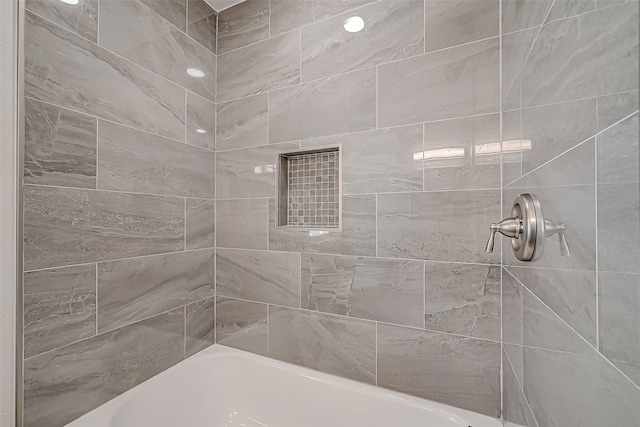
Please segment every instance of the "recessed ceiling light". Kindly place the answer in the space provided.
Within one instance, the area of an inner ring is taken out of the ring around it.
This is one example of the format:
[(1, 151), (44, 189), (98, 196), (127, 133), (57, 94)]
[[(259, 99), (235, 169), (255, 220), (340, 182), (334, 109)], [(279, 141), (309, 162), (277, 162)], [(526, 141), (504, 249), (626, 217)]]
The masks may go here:
[(344, 21), (344, 27), (346, 31), (354, 33), (357, 32), (361, 31), (364, 27), (364, 21), (361, 17), (357, 16), (353, 16), (348, 18)]
[(60, 0), (61, 2), (72, 5), (78, 4), (79, 0)]
[(201, 128), (197, 129), (196, 128), (196, 132), (201, 134), (205, 134), (207, 132), (203, 129), (199, 129)]
[(205, 73), (202, 71), (198, 69), (194, 68), (189, 68), (188, 70), (187, 68), (187, 73), (191, 76), (200, 78), (205, 76)]

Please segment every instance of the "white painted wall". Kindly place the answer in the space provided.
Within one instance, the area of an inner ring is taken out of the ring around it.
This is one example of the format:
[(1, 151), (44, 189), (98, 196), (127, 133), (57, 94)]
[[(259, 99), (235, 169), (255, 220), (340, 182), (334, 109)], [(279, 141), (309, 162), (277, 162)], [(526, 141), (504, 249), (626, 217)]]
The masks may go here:
[(18, 0), (0, 0), (0, 427), (15, 427), (14, 400), (14, 384), (16, 280), (17, 276), (16, 265), (16, 240), (17, 236), (16, 219), (16, 205), (17, 125), (17, 18)]

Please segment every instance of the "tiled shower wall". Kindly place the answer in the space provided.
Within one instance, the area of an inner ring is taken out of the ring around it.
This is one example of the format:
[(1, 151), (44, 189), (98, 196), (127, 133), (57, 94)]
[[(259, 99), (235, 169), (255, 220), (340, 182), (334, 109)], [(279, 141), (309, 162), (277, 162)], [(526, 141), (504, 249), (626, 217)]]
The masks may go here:
[[(24, 425), (28, 427), (59, 427), (213, 342), (215, 158), (215, 13), (202, 0), (125, 0), (81, 0), (74, 6), (56, 0), (26, 0), (25, 27), (25, 113), (24, 238)], [(188, 76), (186, 68), (198, 68), (206, 73), (201, 79)]]
[[(250, 0), (219, 13), (216, 180), (216, 342), (338, 375), (455, 405), (499, 418), (500, 412), (500, 253), (484, 253), (489, 223), (500, 218), (500, 50), (498, 1), (367, 1), (270, 1)], [(304, 231), (276, 227), (276, 154), (281, 150), (342, 145), (342, 231)], [(342, 28), (345, 18), (357, 14), (365, 19), (365, 30), (349, 34)]]
[(503, 218), (508, 216), (514, 196), (525, 191), (539, 195), (546, 217), (566, 224), (566, 234), (572, 253), (570, 258), (560, 257), (557, 236), (547, 239), (544, 255), (535, 265), (517, 262), (509, 251), (504, 251), (503, 290), (503, 320), (504, 418), (510, 423), (532, 427), (562, 426), (599, 427), (612, 425), (630, 427), (637, 426), (640, 419), (640, 239), (638, 120), (638, 2), (580, 1), (579, 2), (504, 2), (502, 51), (503, 138), (512, 145), (522, 140), (522, 152), (504, 155)]

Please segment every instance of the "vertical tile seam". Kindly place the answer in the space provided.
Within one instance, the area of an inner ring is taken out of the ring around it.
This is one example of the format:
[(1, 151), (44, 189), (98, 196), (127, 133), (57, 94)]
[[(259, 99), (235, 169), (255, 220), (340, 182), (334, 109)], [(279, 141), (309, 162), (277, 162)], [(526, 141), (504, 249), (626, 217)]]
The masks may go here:
[[(598, 239), (598, 159), (599, 137), (597, 133), (594, 138), (594, 200), (595, 234), (595, 315), (596, 337), (596, 349), (600, 352), (600, 339), (599, 314), (600, 310), (599, 291), (600, 286), (599, 279), (599, 262)], [(599, 129), (599, 109), (598, 96), (595, 100), (596, 108), (596, 129)]]
[(100, 149), (99, 142), (99, 124), (100, 120), (96, 117), (95, 119), (96, 123), (96, 144), (95, 173), (95, 189), (99, 191), (99, 147)]
[(376, 321), (375, 324), (375, 385), (378, 386), (378, 334), (378, 328), (379, 322)]
[[(504, 162), (502, 145), (503, 141), (503, 106), (502, 102), (503, 92), (503, 76), (502, 72), (503, 66), (503, 58), (502, 9), (502, 1), (498, 1), (498, 18), (499, 40), (499, 131), (499, 137), (501, 142), (500, 157), (500, 203), (499, 212), (502, 213), (504, 201)], [(503, 310), (502, 283), (504, 256), (504, 246), (501, 241), (500, 248), (500, 338), (500, 347), (504, 353), (503, 344), (503, 325), (502, 316)], [(500, 419), (504, 421), (504, 367), (502, 353), (500, 359)]]
[(183, 201), (184, 215), (184, 224), (183, 243), (183, 251), (186, 251), (187, 247), (187, 198), (185, 197)]
[(186, 325), (187, 324), (186, 305), (184, 305), (183, 308), (183, 359), (186, 358), (187, 353), (186, 350), (187, 328)]
[(99, 299), (98, 284), (98, 262), (96, 262), (95, 265), (95, 318), (95, 335), (98, 335), (98, 329), (99, 331), (98, 322), (98, 314), (99, 304), (98, 297)]

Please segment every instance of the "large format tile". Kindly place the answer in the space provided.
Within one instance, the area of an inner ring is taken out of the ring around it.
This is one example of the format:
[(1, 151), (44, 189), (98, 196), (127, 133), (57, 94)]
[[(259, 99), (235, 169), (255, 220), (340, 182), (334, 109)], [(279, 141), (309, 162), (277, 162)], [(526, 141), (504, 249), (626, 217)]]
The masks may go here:
[(269, 0), (246, 0), (220, 12), (218, 18), (218, 53), (221, 54), (265, 39), (269, 37)]
[[(509, 183), (514, 181), (522, 176), (522, 154), (521, 121), (521, 117), (520, 110), (515, 110), (502, 113), (502, 142), (503, 146), (502, 161), (502, 188), (507, 187)], [(509, 145), (515, 145), (513, 150), (509, 152), (504, 149)]]
[(595, 271), (570, 270), (558, 269), (514, 267), (507, 267), (508, 271), (513, 275), (543, 302), (551, 308), (555, 313), (593, 345), (597, 346), (596, 337), (596, 278)]
[(214, 318), (215, 310), (214, 297), (189, 304), (185, 308), (185, 357), (188, 357), (205, 348), (213, 344), (215, 340)]
[(299, 143), (293, 143), (277, 144), (220, 152), (216, 156), (216, 194), (218, 198), (243, 198), (276, 197), (276, 177), (277, 153), (281, 151), (298, 149)]
[(172, 24), (183, 31), (186, 27), (187, 0), (139, 0), (159, 15)]
[(109, 333), (102, 334), (26, 360), (24, 367), (25, 388), (24, 401), (24, 427), (37, 427), (45, 425), (51, 427), (61, 427), (78, 417), (168, 368), (182, 360), (184, 356), (184, 309), (180, 308)]
[(271, 143), (309, 138), (372, 129), (376, 127), (376, 69), (370, 68), (296, 86), (279, 90), (269, 94), (269, 134)]
[(418, 191), (422, 190), (423, 173), (421, 160), (416, 160), (416, 156), (421, 154), (423, 147), (422, 125), (412, 125), (403, 127), (352, 133), (342, 135), (316, 138), (301, 141), (301, 148), (307, 148), (319, 146), (341, 145), (342, 179), (342, 194), (375, 193), (402, 191)]
[(268, 91), (300, 83), (300, 66), (299, 61), (300, 37), (298, 32), (291, 32), (218, 56), (218, 102), (222, 102)]
[[(423, 53), (424, 49), (424, 35), (423, 20), (424, 0), (382, 0), (347, 13), (301, 28), (301, 76), (303, 82), (367, 67)], [(364, 30), (356, 33), (345, 31), (343, 24), (345, 20), (354, 14), (361, 17), (365, 22)]]
[(96, 334), (96, 266), (92, 264), (77, 266), (24, 273), (24, 354), (26, 358), (57, 348)]
[(268, 306), (264, 304), (220, 297), (216, 297), (216, 343), (263, 355), (267, 354), (267, 326)]
[(186, 249), (192, 249), (209, 248), (215, 246), (215, 201), (206, 199), (196, 199), (190, 198), (186, 200)]
[(499, 112), (499, 38), (490, 39), (423, 55), (383, 65), (378, 68), (378, 118), (379, 126), (389, 126)]
[(378, 385), (451, 405), (460, 407), (495, 417), (500, 416), (500, 343), (382, 324), (378, 324), (378, 352), (377, 357)]
[[(638, 110), (640, 102), (640, 94), (638, 90), (629, 91), (610, 95), (599, 96), (597, 100), (598, 112), (598, 129), (602, 130), (614, 124), (632, 114)], [(624, 121), (630, 126), (633, 124), (628, 119)], [(632, 127), (622, 126), (627, 130), (633, 130)], [(636, 123), (635, 130), (639, 127)], [(630, 120), (638, 120), (637, 118)]]
[(102, 332), (114, 329), (189, 303), (214, 296), (214, 252), (212, 248), (204, 250), (184, 252), (100, 263), (98, 267), (98, 331)]
[(26, 8), (31, 11), (93, 42), (97, 42), (98, 26), (98, 6), (99, 0), (80, 0), (73, 4), (61, 1), (41, 0), (27, 0), (25, 4)]
[(554, 21), (543, 26), (536, 42), (532, 49), (523, 73), (523, 87), (522, 98), (524, 106), (540, 105), (625, 91), (638, 88), (638, 2), (629, 2), (617, 6), (598, 10), (570, 18)]
[(184, 201), (178, 198), (88, 190), (26, 186), (24, 190), (24, 270), (37, 269), (65, 265), (84, 263), (182, 250), (184, 246)]
[(503, 404), (502, 415), (505, 422), (505, 427), (538, 427), (537, 423), (527, 401), (521, 386), (518, 380), (507, 354), (504, 348), (502, 354), (503, 378)]
[(90, 42), (80, 38), (30, 13), (25, 13), (25, 95), (41, 100), (98, 116), (106, 119), (177, 139), (184, 140), (184, 123), (185, 97), (183, 89), (148, 71)]
[(214, 103), (191, 92), (187, 92), (187, 123), (186, 142), (192, 145), (211, 150), (216, 149), (216, 107)]
[(97, 123), (96, 118), (26, 98), (25, 103), (24, 182), (30, 184), (57, 185), (71, 187), (95, 188), (96, 182), (96, 163)]
[(267, 249), (269, 244), (269, 199), (242, 199), (238, 200), (216, 200), (216, 247), (255, 249)]
[(465, 264), (458, 264), (425, 262), (425, 273), (424, 318), (426, 329), (500, 341), (501, 335), (500, 312), (500, 267), (496, 266)]
[(640, 182), (640, 156), (639, 125), (638, 112), (634, 115), (619, 123), (597, 136), (597, 182), (600, 184), (609, 184), (636, 183)]
[(350, 319), (305, 311), (269, 306), (269, 356), (283, 361), (300, 365), (320, 371), (368, 383), (375, 383), (376, 373), (376, 323), (355, 319)]
[(295, 307), (300, 307), (300, 254), (293, 253), (242, 250), (218, 249), (216, 253), (216, 291), (218, 296), (229, 297)]
[(366, 319), (375, 320), (423, 328), (423, 263), (416, 261), (397, 260), (329, 255), (302, 254), (302, 308)]
[(499, 114), (470, 118), (450, 120), (424, 124), (424, 151), (421, 157), (424, 164), (424, 190), (452, 190), (486, 188), (500, 188), (500, 162), (501, 156), (500, 133), (500, 119)]
[(217, 41), (218, 27), (217, 29), (218, 15), (214, 9), (209, 6), (205, 0), (188, 0), (187, 15), (187, 34), (206, 48), (213, 53), (217, 53)]
[(271, 34), (275, 35), (317, 22), (349, 10), (354, 9), (366, 4), (373, 2), (377, 0), (272, 0), (270, 7), (270, 22)]
[[(167, 22), (146, 6), (136, 1), (118, 0), (110, 0), (102, 3), (100, 9), (100, 44), (106, 48), (210, 100), (215, 102), (216, 72), (216, 56)], [(191, 76), (187, 72), (191, 67), (203, 71), (205, 76), (199, 78)]]
[[(520, 103), (519, 78), (526, 60), (527, 56), (537, 33), (536, 27), (531, 29), (525, 30), (503, 35), (501, 41), (501, 52), (502, 57), (501, 59), (503, 110), (520, 109)], [(531, 2), (527, 1), (527, 3), (541, 3), (539, 2)]]
[(377, 233), (378, 256), (446, 261), (494, 263), (499, 262), (499, 244), (493, 254), (485, 254), (486, 241), (489, 235), (489, 224), (500, 219), (500, 190), (482, 190), (480, 191), (462, 191), (423, 193), (381, 194), (377, 196)]
[(625, 427), (636, 427), (640, 417), (640, 390), (601, 356), (594, 351), (591, 355), (577, 355), (572, 353), (558, 352), (532, 348), (524, 348), (525, 363), (524, 368), (524, 391), (540, 426), (565, 426), (600, 427), (610, 425), (613, 419), (616, 426)]
[(554, 20), (570, 17), (594, 10), (596, 5), (596, 0), (556, 0), (550, 10), (545, 22), (550, 22)]
[(268, 114), (268, 94), (260, 94), (254, 96), (248, 97), (225, 103), (217, 104), (217, 118), (218, 122), (216, 134), (217, 144), (217, 150), (224, 150), (254, 146), (265, 145), (269, 143)]
[(492, 37), (499, 35), (499, 0), (425, 0), (425, 48), (427, 52)]
[(182, 196), (189, 196), (215, 198), (215, 171), (214, 167), (215, 153), (182, 143), (101, 120), (99, 124), (98, 163), (98, 189)]
[(551, 0), (502, 0), (502, 33), (508, 33), (542, 25), (554, 2)]
[(375, 215), (376, 195), (359, 195), (355, 196), (343, 196), (342, 215), (342, 230), (324, 230), (320, 231), (298, 230), (294, 228), (276, 228), (275, 201), (271, 199), (269, 205), (269, 230), (268, 237), (270, 250), (323, 253), (349, 255), (370, 256), (376, 256), (376, 220)]
[(640, 312), (638, 308), (640, 304), (640, 275), (608, 272), (600, 272), (598, 284), (599, 306), (599, 348), (602, 353), (640, 387)]
[(637, 182), (627, 184), (598, 184), (597, 211), (597, 228), (598, 266), (601, 271), (631, 272), (640, 273), (640, 266), (637, 261), (640, 254), (640, 186)]
[(596, 99), (583, 100), (532, 108), (526, 108), (522, 110), (522, 139), (530, 142), (532, 150), (523, 150), (522, 172), (525, 174), (536, 168), (580, 143), (587, 140), (597, 133)]

